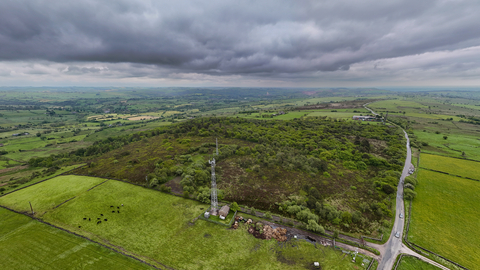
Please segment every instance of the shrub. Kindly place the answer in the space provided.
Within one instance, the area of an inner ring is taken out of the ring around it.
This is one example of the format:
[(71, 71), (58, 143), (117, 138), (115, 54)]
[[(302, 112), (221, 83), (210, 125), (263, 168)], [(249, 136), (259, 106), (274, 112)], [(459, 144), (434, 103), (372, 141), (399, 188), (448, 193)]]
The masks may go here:
[(200, 187), (198, 191), (197, 198), (200, 202), (208, 204), (209, 202), (210, 204), (210, 189), (207, 187)]
[(239, 209), (240, 211), (240, 206), (235, 202), (234, 202), (230, 205), (230, 209), (234, 212), (238, 211)]
[(344, 167), (350, 170), (355, 170), (357, 169), (357, 165), (352, 161), (345, 161), (343, 164)]
[(404, 199), (407, 200), (412, 200), (416, 197), (417, 193), (410, 189), (405, 189), (404, 192)]
[(307, 223), (306, 229), (314, 232), (323, 234), (325, 233), (325, 229), (314, 220), (308, 220), (308, 225)]
[(306, 209), (301, 211), (296, 214), (297, 219), (305, 222), (309, 222), (307, 221), (310, 220), (318, 221), (318, 216), (312, 213), (309, 209)]
[(171, 187), (165, 186), (166, 185), (161, 185), (159, 189), (159, 190), (163, 192), (170, 193), (171, 191)]
[(395, 192), (395, 188), (392, 186), (388, 184), (383, 184), (382, 186), (382, 190), (387, 194), (391, 194)]

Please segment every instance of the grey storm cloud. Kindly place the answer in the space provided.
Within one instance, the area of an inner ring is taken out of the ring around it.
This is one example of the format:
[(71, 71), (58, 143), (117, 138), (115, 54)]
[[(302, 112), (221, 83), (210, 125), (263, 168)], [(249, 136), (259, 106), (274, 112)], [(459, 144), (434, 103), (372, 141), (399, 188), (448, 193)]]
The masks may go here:
[[(228, 0), (186, 1), (182, 0), (172, 1), (117, 0), (113, 1), (87, 0), (77, 1), (1, 0), (0, 5), (0, 61), (48, 61), (60, 63), (76, 62), (125, 63), (152, 65), (175, 72), (190, 72), (214, 75), (233, 75), (240, 74), (265, 76), (330, 71), (348, 71), (355, 63), (415, 55), (434, 51), (463, 49), (480, 44), (480, 2), (453, 0), (354, 1), (348, 0), (322, 1), (234, 1)], [(100, 73), (100, 69), (71, 66), (63, 72), (75, 74)], [(460, 68), (465, 68), (465, 64), (458, 64)]]

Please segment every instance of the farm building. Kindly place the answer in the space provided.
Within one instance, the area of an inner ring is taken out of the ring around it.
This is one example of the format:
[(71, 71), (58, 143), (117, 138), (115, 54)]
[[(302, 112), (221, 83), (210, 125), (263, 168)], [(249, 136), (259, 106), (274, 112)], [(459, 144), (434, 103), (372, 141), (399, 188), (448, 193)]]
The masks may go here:
[(351, 118), (354, 120), (369, 121), (376, 121), (376, 117), (370, 116), (355, 116), (355, 115)]
[(221, 219), (225, 219), (228, 214), (230, 210), (229, 206), (228, 205), (224, 205), (219, 211), (219, 216)]

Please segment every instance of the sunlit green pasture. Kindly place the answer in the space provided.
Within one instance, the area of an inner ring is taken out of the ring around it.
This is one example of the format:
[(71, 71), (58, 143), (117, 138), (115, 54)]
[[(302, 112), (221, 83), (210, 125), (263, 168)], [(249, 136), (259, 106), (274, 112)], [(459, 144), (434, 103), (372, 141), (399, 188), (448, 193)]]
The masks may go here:
[[(480, 140), (478, 140), (478, 137), (470, 135), (464, 135), (456, 133), (454, 134), (443, 133), (437, 134), (434, 132), (430, 132), (416, 131), (415, 134), (420, 142), (427, 142), (431, 146), (435, 147), (436, 149), (426, 147), (422, 148), (422, 152), (429, 153), (439, 153), (442, 155), (448, 155), (454, 157), (462, 157), (463, 152), (465, 152), (465, 157), (471, 159), (480, 160)], [(447, 139), (444, 139), (444, 136), (447, 136)]]
[(15, 192), (4, 196), (0, 198), (0, 204), (23, 212), (30, 212), (30, 201), (37, 216), (41, 216), (47, 211), (54, 209), (58, 205), (71, 198), (85, 192), (90, 188), (104, 181), (103, 179), (93, 177), (73, 176), (59, 176), (49, 180)]
[(447, 157), (437, 155), (423, 154), (421, 156), (421, 162), (420, 166), (423, 168), (431, 169), (465, 177), (467, 177), (480, 180), (480, 162), (473, 161)]
[(437, 253), (466, 267), (474, 270), (480, 263), (480, 253), (477, 252), (480, 245), (480, 232), (478, 224), (480, 224), (480, 215), (478, 215), (478, 209), (480, 209), (480, 182), (451, 176), (426, 170), (420, 170), (418, 174), (418, 184), (416, 188), (417, 196), (413, 202), (410, 229), (408, 239), (412, 242)]
[(133, 259), (115, 252), (89, 241), (41, 223), (25, 216), (0, 208), (0, 253), (3, 257), (0, 261), (0, 269), (116, 269), (152, 269), (149, 266)]

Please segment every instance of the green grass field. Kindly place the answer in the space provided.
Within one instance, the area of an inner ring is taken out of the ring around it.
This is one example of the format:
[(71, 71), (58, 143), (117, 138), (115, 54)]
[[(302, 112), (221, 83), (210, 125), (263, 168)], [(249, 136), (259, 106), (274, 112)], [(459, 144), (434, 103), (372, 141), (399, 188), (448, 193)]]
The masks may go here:
[(423, 154), (422, 153), (420, 167), (445, 172), (456, 175), (470, 178), (480, 180), (480, 162), (465, 160), (435, 155)]
[(404, 256), (401, 261), (397, 269), (398, 270), (438, 270), (439, 268), (414, 257), (410, 256)]
[[(58, 208), (48, 210), (42, 219), (75, 232), (137, 256), (161, 267), (160, 263), (178, 269), (303, 269), (309, 266), (315, 261), (319, 261), (325, 269), (361, 269), (360, 262), (353, 264), (350, 259), (341, 260), (343, 253), (319, 246), (317, 250), (313, 245), (304, 241), (298, 241), (298, 247), (287, 245), (281, 248), (274, 239), (268, 241), (257, 239), (246, 232), (246, 226), (236, 230), (230, 230), (220, 225), (198, 219), (195, 224), (189, 223), (209, 206), (197, 202), (120, 182), (111, 180), (90, 191), (84, 193), (82, 189), (77, 189), (77, 197)], [(69, 177), (68, 186), (77, 186), (72, 183), (78, 181), (84, 183), (96, 182), (98, 178), (65, 176), (47, 185), (57, 192), (71, 192), (71, 187), (64, 191), (57, 187), (59, 181), (65, 183)], [(21, 201), (30, 196), (19, 191), (6, 196), (11, 201)], [(36, 203), (40, 205), (51, 205), (51, 199), (42, 195)], [(34, 187), (25, 189), (31, 196), (38, 192)], [(68, 197), (73, 194), (66, 196), (50, 194), (54, 197)], [(97, 225), (97, 218), (101, 218), (103, 222)], [(5, 200), (0, 200), (0, 204), (6, 204)]]
[[(435, 134), (433, 131), (429, 132), (415, 131), (415, 134), (420, 142), (428, 142), (429, 147), (422, 147), (422, 152), (433, 153), (438, 153), (442, 155), (446, 155), (456, 157), (461, 157), (463, 152), (465, 152), (467, 158), (478, 160), (480, 160), (480, 142), (478, 139), (478, 135), (457, 134), (462, 132), (467, 133), (467, 131), (459, 130), (453, 134), (454, 127), (453, 124), (449, 131), (447, 127), (443, 127), (441, 134)], [(448, 137), (446, 140), (442, 137), (445, 135)]]
[(24, 177), (30, 177), (33, 172), (41, 173), (43, 169), (34, 168), (30, 168), (18, 171), (11, 174), (0, 176), (0, 183), (9, 183), (6, 185), (1, 186), (6, 190), (0, 193), (1, 194), (10, 192), (16, 189), (19, 189), (25, 186), (31, 185), (35, 183), (39, 182), (48, 178), (52, 178), (58, 175), (82, 166), (84, 164), (77, 164), (63, 167), (58, 170), (52, 174), (48, 175), (41, 175), (34, 178), (27, 182), (20, 184), (15, 181), (17, 180), (12, 180), (8, 181), (8, 178), (20, 179)]
[(52, 209), (66, 200), (79, 195), (94, 186), (104, 181), (103, 179), (91, 177), (71, 176), (60, 176), (38, 184), (15, 192), (4, 196), (0, 198), (0, 204), (23, 212), (30, 212), (29, 201), (32, 205), (36, 216), (40, 216), (45, 212)]
[(151, 269), (151, 267), (127, 257), (107, 249), (99, 245), (49, 226), (22, 215), (0, 208), (0, 254), (2, 254), (2, 259), (0, 259), (0, 269), (116, 269)]
[(416, 189), (418, 194), (413, 202), (412, 213), (409, 236), (410, 241), (437, 253), (462, 265), (471, 269), (475, 269), (480, 263), (480, 255), (477, 250), (480, 245), (480, 229), (479, 231), (480, 217), (477, 210), (480, 209), (480, 183), (472, 180), (464, 179), (430, 171), (420, 170), (418, 176), (419, 182)]

